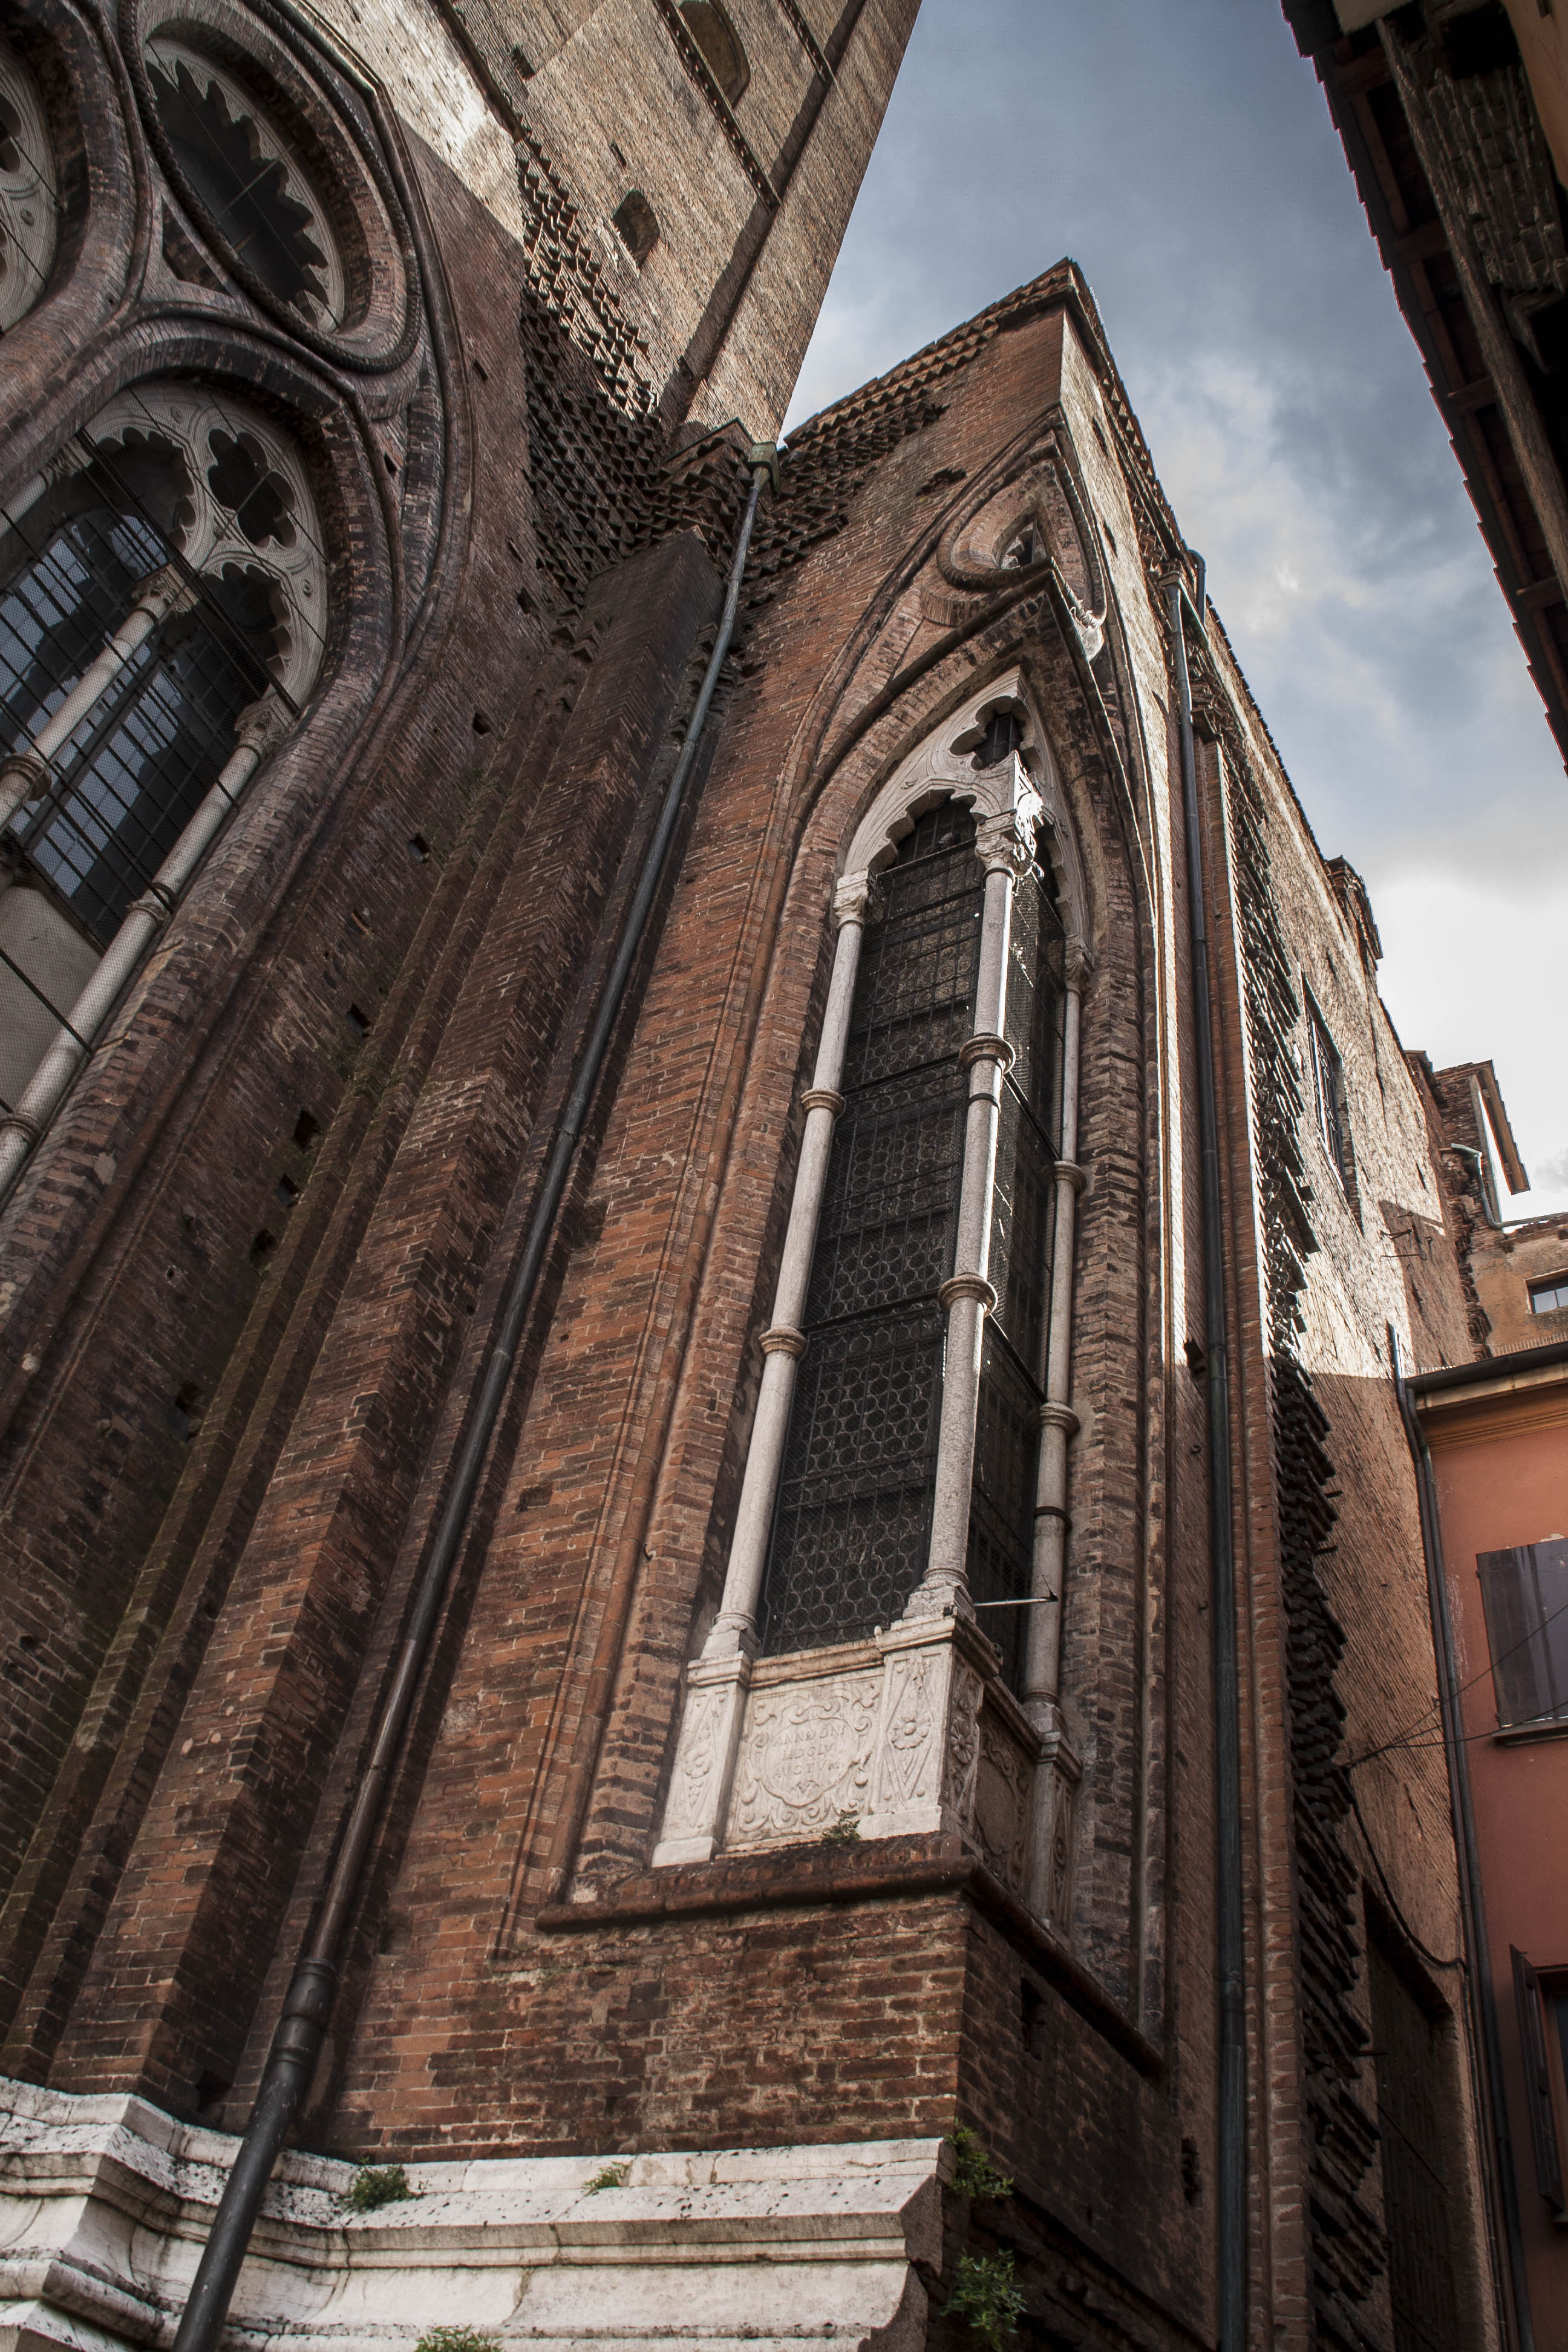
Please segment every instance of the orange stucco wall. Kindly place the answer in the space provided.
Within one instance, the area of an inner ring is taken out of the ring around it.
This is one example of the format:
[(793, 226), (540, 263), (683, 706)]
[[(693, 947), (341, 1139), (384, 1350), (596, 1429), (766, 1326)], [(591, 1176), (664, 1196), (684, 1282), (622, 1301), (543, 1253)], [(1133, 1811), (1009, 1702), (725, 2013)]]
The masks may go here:
[(1512, 1384), (1491, 1396), (1441, 1394), (1425, 1400), (1422, 1415), (1435, 1467), (1469, 1768), (1488, 1938), (1501, 2032), (1508, 2103), (1537, 2352), (1568, 2352), (1568, 2229), (1557, 2223), (1536, 2182), (1510, 1951), (1516, 1945), (1538, 1969), (1568, 1969), (1568, 1723), (1542, 1738), (1500, 1739), (1477, 1563), (1479, 1553), (1568, 1534), (1568, 1366), (1536, 1381)]

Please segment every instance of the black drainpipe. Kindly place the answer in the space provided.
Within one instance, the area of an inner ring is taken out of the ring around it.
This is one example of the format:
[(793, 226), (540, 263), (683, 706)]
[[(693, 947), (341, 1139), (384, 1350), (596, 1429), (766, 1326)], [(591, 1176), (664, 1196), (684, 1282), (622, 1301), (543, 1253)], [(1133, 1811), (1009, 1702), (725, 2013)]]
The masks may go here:
[(555, 1138), (521, 1257), (503, 1303), (499, 1331), (417, 1588), (406, 1631), (340, 1846), (317, 1908), (315, 1925), (287, 1994), (253, 2111), (238, 2147), (180, 2323), (173, 2352), (215, 2352), (279, 2151), (313, 2074), (337, 1985), (339, 1964), (364, 1864), (447, 1591), (593, 1096), (655, 901), (721, 669), (733, 634), (741, 584), (763, 479), (777, 473), (773, 445), (756, 445), (751, 452), (752, 484), (734, 548), (720, 625), (689, 726), (669, 782), (613, 963)]
[(1395, 1391), (1415, 1472), (1420, 1525), (1437, 1670), (1439, 1707), (1449, 1780), (1472, 2015), (1479, 2033), (1479, 2092), (1490, 2128), (1490, 2180), (1502, 2225), (1515, 2341), (1521, 2352), (1533, 2352), (1533, 2338), (1510, 2129), (1506, 2108), (1500, 2039), (1481, 1895), (1481, 1883), (1435, 1478), (1430, 1455), (1408, 1386), (1402, 1343), (1393, 1326), (1388, 1327)]
[(1198, 604), (1193, 606), (1179, 572), (1165, 583), (1175, 664), (1188, 888), (1201, 1161), (1201, 1200), (1210, 1492), (1211, 1613), (1215, 1720), (1216, 1952), (1219, 1994), (1217, 2293), (1219, 2352), (1245, 2352), (1247, 2265), (1244, 1937), (1237, 1634), (1230, 1398), (1224, 1275), (1223, 1219), (1209, 949), (1191, 695), (1183, 617), (1184, 601), (1203, 637), (1204, 564), (1198, 557)]

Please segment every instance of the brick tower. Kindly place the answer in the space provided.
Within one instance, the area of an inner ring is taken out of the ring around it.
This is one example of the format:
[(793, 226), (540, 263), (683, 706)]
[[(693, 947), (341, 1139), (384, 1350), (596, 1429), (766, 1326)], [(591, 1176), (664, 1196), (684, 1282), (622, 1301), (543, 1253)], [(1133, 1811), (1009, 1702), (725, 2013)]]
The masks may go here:
[(190, 0), (177, 18), (30, 0), (5, 62), (38, 293), (10, 325), (7, 808), (4, 1446), (6, 1637), (5, 2283), (19, 2345), (166, 2344), (308, 1954), (310, 2063), (231, 2310), (229, 2342), (413, 2347), (441, 2326), (494, 2344), (960, 2346), (1016, 2323), (1040, 2347), (1476, 2346), (1500, 2341), (1443, 1756), (1428, 1738), (1368, 1761), (1429, 1710), (1432, 1654), (1417, 1508), (1387, 1348), (1429, 1366), (1474, 1352), (1437, 1101), (1378, 1002), (1375, 926), (1354, 873), (1321, 856), (1160, 488), (1079, 274), (1062, 263), (767, 453), (909, 26), (895, 2), (312, 11)]

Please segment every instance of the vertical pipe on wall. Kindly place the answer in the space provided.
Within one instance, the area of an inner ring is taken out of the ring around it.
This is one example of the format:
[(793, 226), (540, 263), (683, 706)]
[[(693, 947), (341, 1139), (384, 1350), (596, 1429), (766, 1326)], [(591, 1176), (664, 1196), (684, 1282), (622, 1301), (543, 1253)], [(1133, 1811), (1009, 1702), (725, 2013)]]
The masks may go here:
[(216, 2352), (278, 2153), (313, 2074), (322, 2044), (359, 1885), (461, 1545), (584, 1126), (658, 893), (721, 670), (733, 635), (742, 582), (763, 479), (777, 467), (772, 445), (758, 445), (751, 452), (752, 484), (733, 550), (721, 617), (689, 727), (666, 792), (570, 1093), (555, 1133), (522, 1248), (500, 1308), (497, 1335), (417, 1584), (406, 1628), (342, 1837), (269, 2050), (262, 2083), (200, 2260), (174, 2342), (174, 2352)]
[(1215, 1727), (1216, 1956), (1219, 1984), (1218, 2352), (1245, 2352), (1247, 2302), (1247, 2147), (1243, 1893), (1238, 1665), (1230, 1395), (1224, 1267), (1224, 1233), (1211, 981), (1201, 824), (1183, 609), (1187, 593), (1179, 572), (1165, 582), (1177, 690), (1201, 1158), (1200, 1186), (1210, 1486), (1210, 1587)]
[(1500, 2040), (1481, 1896), (1479, 1866), (1436, 1486), (1429, 1451), (1409, 1393), (1400, 1339), (1391, 1325), (1389, 1332), (1396, 1398), (1415, 1471), (1419, 1517), (1437, 1672), (1439, 1710), (1450, 1786), (1469, 1992), (1481, 2059), (1480, 2092), (1490, 2129), (1490, 2184), (1502, 2223), (1514, 2339), (1520, 2352), (1533, 2352), (1533, 2338), (1511, 2137), (1506, 2107)]
[(1059, 1155), (1052, 1171), (1055, 1190), (1051, 1286), (1045, 1335), (1044, 1400), (1040, 1406), (1028, 1630), (1023, 1705), (1040, 1740), (1031, 1832), (1030, 1899), (1037, 1912), (1065, 1933), (1070, 1905), (1075, 1802), (1081, 1765), (1069, 1741), (1058, 1698), (1067, 1555), (1069, 1446), (1080, 1424), (1070, 1404), (1076, 1208), (1085, 1172), (1076, 1162), (1082, 992), (1089, 961), (1082, 941), (1071, 937), (1067, 943), (1062, 1051)]
[(1024, 1696), (1026, 1707), (1042, 1729), (1041, 1710), (1054, 1717), (1058, 1690), (1066, 1537), (1068, 1444), (1079, 1423), (1068, 1402), (1071, 1381), (1071, 1332), (1077, 1198), (1085, 1178), (1077, 1162), (1078, 1095), (1082, 992), (1087, 961), (1080, 941), (1068, 940), (1062, 1051), (1062, 1106), (1059, 1156), (1052, 1171), (1055, 1188), (1052, 1279), (1046, 1339), (1045, 1400), (1039, 1413), (1041, 1434), (1037, 1470), (1031, 1592), (1038, 1605), (1031, 1613)]

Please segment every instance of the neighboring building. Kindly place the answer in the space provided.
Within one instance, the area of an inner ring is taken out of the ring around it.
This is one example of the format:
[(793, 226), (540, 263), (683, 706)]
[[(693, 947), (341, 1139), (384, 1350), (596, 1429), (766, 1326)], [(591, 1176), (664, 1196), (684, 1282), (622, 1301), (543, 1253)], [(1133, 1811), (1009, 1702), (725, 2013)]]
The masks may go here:
[(1284, 13), (1320, 78), (1401, 309), (1419, 348), (1559, 748), (1568, 756), (1568, 253), (1563, 190), (1568, 181), (1568, 20), (1547, 0), (1409, 0), (1395, 8), (1373, 0), (1283, 0)]
[[(1477, 1205), (1436, 1077), (1404, 1055), (1376, 993), (1376, 925), (1356, 874), (1321, 856), (1161, 488), (1080, 274), (1064, 262), (803, 427), (773, 476), (774, 432), (910, 25), (896, 0), (295, 9), (186, 0), (178, 17), (31, 0), (7, 57), (0, 185), (31, 295), (9, 314), (5, 564), (10, 1098), (0, 1140), (0, 1540), (5, 1679), (1, 2287), (28, 2352), (166, 2342), (260, 2081), (300, 2094), (228, 2341), (407, 2352), (437, 2326), (516, 2345), (958, 2347), (980, 2294), (1011, 2281), (1034, 2345), (1458, 2352), (1516, 2342), (1502, 2188), (1480, 2112), (1445, 1756), (1389, 1731), (1428, 1717), (1433, 1666), (1420, 1511), (1390, 1359), (1460, 1366), (1486, 1339), (1467, 1243)], [(405, 2167), (412, 2199), (345, 2202), (358, 2167)]]
[[(1510, 2218), (1527, 2274), (1535, 2352), (1563, 2352), (1568, 2337), (1568, 1882), (1562, 1835), (1568, 1813), (1568, 1343), (1558, 1342), (1413, 1378), (1407, 1386), (1432, 1500), (1429, 1538), (1447, 1607), (1438, 1612), (1440, 1669), (1458, 1738), (1452, 1742), (1458, 1801), (1475, 1843), (1474, 1897), (1479, 1930), (1472, 1946), (1493, 2021), (1492, 2077), (1501, 2076), (1495, 2109), (1512, 2190)], [(1431, 1719), (1410, 1737), (1432, 1739)]]

